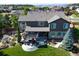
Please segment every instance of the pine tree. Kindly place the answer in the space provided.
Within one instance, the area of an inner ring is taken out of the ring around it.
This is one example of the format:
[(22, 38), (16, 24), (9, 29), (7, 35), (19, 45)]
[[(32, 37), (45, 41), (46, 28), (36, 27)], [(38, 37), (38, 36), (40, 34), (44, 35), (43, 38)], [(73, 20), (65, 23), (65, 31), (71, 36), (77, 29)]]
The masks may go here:
[(63, 41), (62, 42), (62, 46), (64, 49), (69, 51), (73, 49), (73, 30), (71, 29), (69, 29), (65, 35)]

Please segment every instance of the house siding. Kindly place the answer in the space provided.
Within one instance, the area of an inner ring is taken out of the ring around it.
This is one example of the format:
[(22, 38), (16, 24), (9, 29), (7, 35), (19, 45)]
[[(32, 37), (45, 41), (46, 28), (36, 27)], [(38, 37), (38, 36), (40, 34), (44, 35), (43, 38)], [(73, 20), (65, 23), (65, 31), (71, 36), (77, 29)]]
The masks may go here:
[[(26, 22), (27, 26), (36, 27), (48, 27), (48, 22), (46, 21), (28, 21)], [(37, 23), (42, 22), (44, 24), (41, 26)]]
[[(49, 36), (49, 39), (53, 39), (59, 41), (61, 41), (62, 40), (65, 34), (62, 33), (67, 33), (65, 32), (69, 29), (70, 23), (69, 22), (61, 18), (57, 20), (52, 22), (49, 24), (50, 26), (51, 27), (51, 24), (53, 27), (52, 23), (56, 23), (56, 28), (54, 28), (56, 29), (50, 28)], [(63, 28), (63, 24), (65, 23), (68, 23), (68, 28), (66, 29)], [(55, 34), (56, 36), (54, 36), (54, 31), (55, 32), (57, 33)], [(59, 32), (60, 34), (58, 37)], [(51, 34), (52, 32), (53, 34)], [(61, 36), (62, 34), (63, 36)]]
[(50, 23), (49, 25), (53, 24), (51, 23), (56, 23), (56, 29), (50, 28), (50, 31), (67, 31), (68, 29), (63, 29), (63, 25), (64, 23), (68, 23), (68, 28), (69, 28), (70, 23), (67, 21), (61, 18), (57, 20)]
[[(34, 27), (50, 27), (52, 23), (56, 23), (56, 28), (53, 29), (53, 28), (54, 27), (50, 28), (50, 32), (49, 32), (47, 37), (49, 38), (47, 39), (53, 39), (57, 41), (61, 41), (62, 40), (64, 36), (65, 34), (63, 34), (59, 35), (61, 36), (57, 36), (60, 31), (60, 33), (64, 32), (67, 33), (66, 32), (69, 28), (70, 24), (71, 23), (61, 18), (59, 19), (58, 19), (48, 24), (48, 21), (19, 21), (20, 27), (21, 32), (23, 30), (25, 30), (26, 26)], [(63, 28), (63, 24), (66, 23), (68, 24), (68, 28), (66, 29)], [(56, 36), (54, 37), (52, 37), (52, 34), (50, 34), (55, 32), (57, 32)], [(41, 26), (39, 25), (39, 22), (42, 22), (44, 24)], [(63, 35), (62, 37), (61, 35), (62, 35)], [(24, 23), (24, 24), (23, 25), (23, 23)]]
[[(48, 22), (46, 21), (19, 21), (19, 25), (20, 31), (21, 31), (25, 30), (26, 26), (35, 27), (48, 27)], [(44, 25), (40, 25), (37, 23), (42, 22), (43, 24)]]

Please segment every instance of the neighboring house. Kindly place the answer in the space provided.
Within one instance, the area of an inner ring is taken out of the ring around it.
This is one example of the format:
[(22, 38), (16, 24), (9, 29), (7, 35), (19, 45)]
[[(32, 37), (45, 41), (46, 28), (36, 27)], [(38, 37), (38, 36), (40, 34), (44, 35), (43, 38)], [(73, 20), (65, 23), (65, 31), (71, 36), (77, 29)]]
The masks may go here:
[(66, 7), (70, 7), (68, 8), (72, 10), (73, 8), (77, 9), (75, 8), (79, 8), (79, 6), (75, 5), (71, 5)]
[(0, 11), (5, 12), (10, 12), (13, 8), (13, 6), (7, 5), (0, 5)]
[(56, 12), (58, 11), (55, 12), (51, 11), (46, 12), (48, 11), (37, 11), (39, 12), (35, 11), (32, 11), (28, 12), (27, 16), (19, 16), (19, 21), (18, 19), (19, 23), (19, 27), (21, 32), (26, 31), (28, 34), (29, 32), (30, 37), (28, 38), (33, 37), (31, 38), (35, 37), (36, 38), (40, 36), (43, 37), (47, 37), (47, 39), (53, 39), (51, 40), (61, 41), (63, 38), (65, 34), (70, 27), (71, 19), (67, 17), (64, 13), (65, 12), (60, 11)]
[(24, 10), (11, 10), (11, 14), (22, 15), (24, 14)]
[(79, 8), (78, 8), (76, 10), (79, 14)]
[(79, 18), (72, 18), (71, 21), (73, 23), (74, 27), (79, 28)]
[(71, 18), (71, 22), (72, 22), (74, 26), (78, 28), (79, 26), (79, 17), (75, 15), (70, 15), (72, 16), (68, 16)]

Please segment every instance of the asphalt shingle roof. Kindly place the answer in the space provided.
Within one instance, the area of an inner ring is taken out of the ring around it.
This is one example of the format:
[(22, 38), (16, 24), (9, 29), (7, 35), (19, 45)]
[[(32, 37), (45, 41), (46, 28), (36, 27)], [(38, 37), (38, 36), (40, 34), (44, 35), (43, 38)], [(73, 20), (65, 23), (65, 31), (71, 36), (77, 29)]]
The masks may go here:
[[(19, 20), (17, 21), (49, 21), (49, 19), (51, 19), (52, 17), (56, 18), (54, 16), (56, 15), (60, 17), (61, 18), (63, 18), (67, 20), (70, 19), (63, 13), (65, 12), (59, 11), (47, 11), (49, 12), (43, 11), (32, 11), (28, 12), (29, 13), (25, 16), (21, 16), (23, 15), (19, 16)], [(54, 20), (53, 18), (52, 20)]]

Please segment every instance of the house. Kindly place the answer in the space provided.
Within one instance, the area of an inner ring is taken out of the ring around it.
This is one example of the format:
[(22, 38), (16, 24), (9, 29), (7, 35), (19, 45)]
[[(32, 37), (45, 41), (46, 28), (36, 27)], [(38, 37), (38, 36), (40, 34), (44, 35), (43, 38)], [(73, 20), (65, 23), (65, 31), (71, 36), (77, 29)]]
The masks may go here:
[[(63, 40), (63, 38), (66, 33), (70, 27), (70, 22), (66, 19), (60, 17), (56, 15), (48, 21), (50, 29), (49, 35), (49, 39), (53, 39), (54, 40), (59, 41)], [(53, 19), (53, 20), (52, 21), (52, 19)]]
[(79, 8), (78, 8), (76, 10), (79, 14)]
[(73, 14), (74, 15), (69, 16), (69, 19), (70, 17), (72, 24), (73, 22), (74, 27), (77, 27), (78, 29), (79, 25), (79, 17)]
[(9, 5), (0, 5), (0, 12), (10, 12), (13, 8), (13, 6)]
[(73, 23), (74, 27), (79, 28), (79, 18), (71, 18), (71, 22)]
[[(40, 36), (40, 37), (45, 38), (47, 39), (49, 30), (48, 23), (46, 19), (43, 14), (39, 12), (34, 12), (36, 13), (31, 12), (30, 14), (29, 12), (27, 16), (20, 16), (18, 22), (19, 20), (20, 30), (21, 32), (26, 31), (28, 33), (27, 36), (28, 34), (27, 39), (29, 39), (36, 38)], [(38, 15), (36, 15), (37, 13)], [(43, 19), (42, 17), (43, 15)], [(32, 13), (33, 13), (33, 14), (32, 15)], [(39, 13), (40, 13), (41, 14), (39, 14)], [(36, 16), (36, 17), (35, 18), (35, 16)]]
[(11, 13), (12, 14), (19, 15), (23, 15), (24, 14), (24, 10), (11, 10), (10, 14)]
[(28, 33), (29, 35), (26, 36), (30, 38), (29, 39), (41, 37), (43, 37), (39, 40), (43, 40), (44, 41), (42, 38), (51, 39), (52, 40), (61, 41), (63, 38), (65, 34), (68, 30), (70, 27), (71, 19), (67, 17), (64, 13), (65, 12), (59, 11), (54, 12), (52, 11), (47, 11), (49, 12), (45, 11), (32, 11), (28, 12), (27, 16), (19, 16), (19, 21), (18, 19), (20, 31), (23, 32), (23, 31)]

